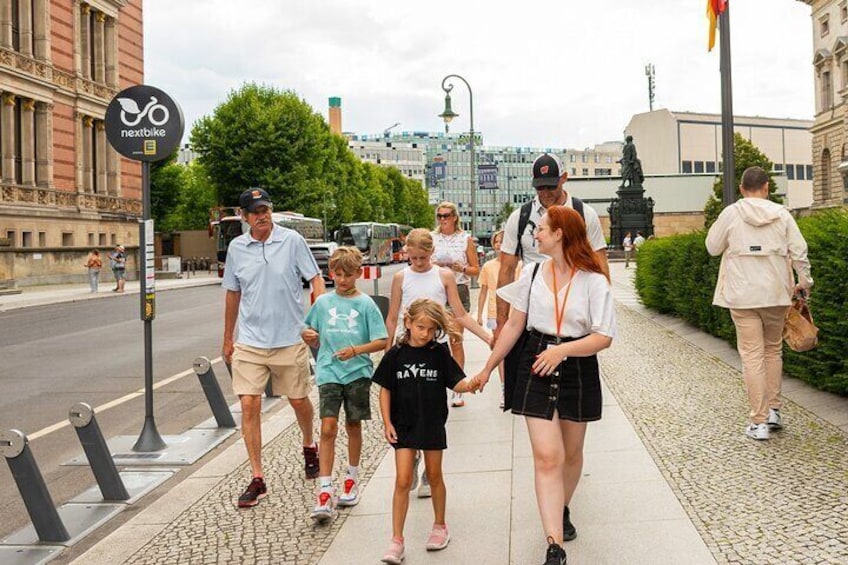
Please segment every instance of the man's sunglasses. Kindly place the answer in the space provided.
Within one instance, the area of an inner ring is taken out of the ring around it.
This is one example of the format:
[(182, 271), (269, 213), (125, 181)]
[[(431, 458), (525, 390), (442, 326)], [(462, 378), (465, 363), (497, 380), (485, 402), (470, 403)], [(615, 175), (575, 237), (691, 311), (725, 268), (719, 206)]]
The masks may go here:
[(439, 213), (436, 215), (438, 219), (447, 219), (453, 216), (453, 214), (451, 213), (443, 214)]
[(538, 191), (553, 191), (557, 189), (558, 188), (557, 184), (552, 186), (541, 186), (536, 187), (534, 188)]

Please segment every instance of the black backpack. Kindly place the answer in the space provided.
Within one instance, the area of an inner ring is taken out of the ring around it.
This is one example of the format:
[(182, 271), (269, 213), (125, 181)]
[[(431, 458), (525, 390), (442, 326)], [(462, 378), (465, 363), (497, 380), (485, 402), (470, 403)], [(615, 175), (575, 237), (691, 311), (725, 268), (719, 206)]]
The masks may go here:
[[(532, 211), (534, 200), (531, 200), (522, 205), (520, 211), (518, 227), (517, 242), (517, 254), (523, 262), (523, 247), (521, 243), (521, 238), (529, 222), (530, 215)], [(583, 201), (576, 197), (572, 196), (572, 206), (574, 210), (578, 212), (585, 223), (584, 206)]]

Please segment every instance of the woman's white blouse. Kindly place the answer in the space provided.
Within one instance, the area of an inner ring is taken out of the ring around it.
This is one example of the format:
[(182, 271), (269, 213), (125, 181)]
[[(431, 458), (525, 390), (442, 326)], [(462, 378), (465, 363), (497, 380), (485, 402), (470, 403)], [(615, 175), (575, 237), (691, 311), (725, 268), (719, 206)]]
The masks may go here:
[[(571, 287), (559, 334), (562, 337), (581, 337), (594, 332), (613, 338), (615, 334), (616, 320), (614, 302), (609, 283), (604, 275), (585, 271), (577, 271), (571, 283)], [(551, 259), (541, 263), (532, 286), (532, 293), (530, 287), (534, 264), (525, 265), (518, 280), (497, 290), (498, 296), (509, 303), (515, 309), (527, 314), (527, 328), (549, 335), (557, 335), (553, 293), (545, 282), (543, 273), (549, 273), (551, 266)], [(568, 286), (564, 286), (559, 293), (559, 304), (561, 308)]]

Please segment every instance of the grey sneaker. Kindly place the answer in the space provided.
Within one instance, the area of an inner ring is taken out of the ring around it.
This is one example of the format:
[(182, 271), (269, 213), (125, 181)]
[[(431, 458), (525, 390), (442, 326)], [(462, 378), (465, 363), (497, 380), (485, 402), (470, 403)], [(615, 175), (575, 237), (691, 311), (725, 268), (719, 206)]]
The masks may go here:
[(425, 471), (421, 475), (421, 479), (420, 484), (417, 490), (417, 498), (427, 498), (431, 497), (431, 488)]
[(767, 423), (763, 423), (759, 424), (749, 423), (746, 427), (745, 432), (748, 437), (755, 440), (769, 440), (769, 428)]
[(767, 424), (770, 430), (779, 430), (783, 428), (781, 415), (778, 409), (771, 409), (770, 407), (768, 415)]

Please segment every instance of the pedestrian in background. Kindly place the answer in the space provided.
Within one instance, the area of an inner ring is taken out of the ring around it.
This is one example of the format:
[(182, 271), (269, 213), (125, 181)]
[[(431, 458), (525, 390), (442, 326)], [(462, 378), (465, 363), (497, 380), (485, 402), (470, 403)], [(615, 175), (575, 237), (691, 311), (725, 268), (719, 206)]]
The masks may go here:
[(124, 292), (125, 283), (126, 257), (125, 248), (121, 245), (116, 245), (113, 252), (110, 255), (110, 266), (116, 282), (116, 287), (112, 290), (115, 292)]
[(512, 306), (507, 322), (484, 367), (471, 381), (482, 390), (492, 371), (518, 342), (520, 348), (514, 374), (507, 374), (505, 408), (525, 417), (533, 454), (536, 495), (544, 532), (548, 543), (545, 565), (564, 565), (567, 556), (561, 542), (576, 538), (576, 529), (571, 521), (569, 505), (582, 473), (584, 441), (587, 423), (602, 418), (602, 402), (597, 353), (611, 345), (615, 332), (615, 309), (608, 278), (587, 237), (585, 224), (576, 211), (562, 206), (551, 206), (542, 217), (535, 233), (539, 252), (551, 258), (539, 263), (530, 263), (523, 268), (519, 280), (498, 290), (498, 294)]
[(636, 252), (638, 253), (640, 247), (644, 244), (646, 240), (644, 236), (642, 231), (637, 231), (636, 237), (633, 241), (633, 246)]
[[(490, 330), (495, 330), (497, 323), (496, 294), (500, 264), (499, 254), (504, 233), (502, 230), (494, 233), (491, 240), (495, 254), (493, 258), (483, 264), (479, 277), (480, 289), (478, 297), (477, 320), (478, 324), (484, 325), (483, 313), (486, 309), (485, 327)], [(499, 377), (501, 384), (501, 392), (500, 409), (504, 407), (503, 393), (504, 375), (504, 366), (501, 362), (498, 367)], [(515, 269), (520, 273), (520, 263)]]
[(305, 344), (318, 348), (315, 376), (319, 391), (319, 415), (321, 422), (319, 449), (319, 469), (317, 501), (311, 515), (314, 521), (321, 523), (331, 520), (334, 514), (334, 491), (332, 478), (339, 414), (343, 403), (345, 412), (345, 426), (348, 437), (348, 465), (338, 502), (338, 506), (354, 506), (359, 502), (358, 483), (358, 470), (362, 447), (362, 421), (371, 419), (370, 390), (373, 365), (369, 354), (384, 350), (387, 342), (387, 332), (380, 310), (370, 297), (359, 292), (355, 283), (362, 274), (362, 255), (356, 247), (339, 247), (328, 260), (328, 267), (335, 283), (334, 292), (321, 295), (311, 307), (305, 319), (306, 326), (301, 333)]
[[(228, 248), (222, 287), (226, 290), (224, 330), (222, 356), (226, 363), (231, 364), (233, 393), (239, 397), (242, 410), (242, 432), (252, 473), (251, 482), (238, 500), (238, 507), (243, 508), (255, 506), (267, 493), (261, 458), (261, 396), (270, 378), (274, 394), (287, 396), (302, 433), (305, 474), (308, 479), (317, 479), (319, 471), (318, 447), (313, 439), (313, 408), (308, 395), (311, 389), (309, 370), (309, 352), (301, 337), (304, 318), (302, 280), (310, 281), (314, 295), (322, 295), (325, 289), (322, 274), (304, 238), (297, 232), (274, 224), (272, 220), (272, 205), (267, 192), (261, 189), (247, 189), (239, 198), (242, 220), (249, 224), (249, 231), (233, 239)], [(238, 321), (237, 342), (234, 335)]]
[[(794, 294), (808, 292), (813, 283), (807, 253), (807, 245), (792, 216), (786, 208), (769, 200), (769, 175), (760, 167), (750, 167), (744, 171), (740, 188), (742, 199), (725, 208), (711, 227), (706, 238), (706, 248), (711, 255), (721, 255), (721, 262), (713, 301), (714, 305), (729, 309), (736, 329), (738, 350), (743, 364), (743, 376), (750, 406), (749, 420), (744, 433), (753, 440), (768, 440), (771, 430), (779, 430), (784, 425), (780, 414), (782, 375), (782, 337), (785, 317)], [(793, 268), (797, 277), (797, 284), (792, 272)]]
[[(436, 265), (449, 269), (453, 272), (461, 302), (467, 312), (471, 312), (470, 295), (470, 284), (471, 278), (479, 274), (479, 259), (476, 240), (459, 226), (459, 211), (453, 202), (441, 202), (437, 208), (436, 213), (436, 228), (433, 233), (434, 250), (433, 260)], [(460, 367), (464, 367), (465, 354), (460, 332), (460, 339), (450, 346), (453, 355)], [(454, 393), (450, 404), (455, 407), (465, 406), (461, 394)]]
[(87, 256), (85, 266), (87, 269), (90, 288), (90, 292), (94, 293), (98, 292), (98, 286), (100, 273), (102, 266), (102, 260), (99, 251), (96, 249), (92, 249)]
[(633, 249), (633, 245), (632, 236), (631, 232), (627, 232), (623, 240), (622, 244), (624, 252), (625, 258), (625, 268), (629, 268), (629, 263), (632, 256)]
[(448, 415), (446, 388), (459, 392), (474, 392), (472, 386), (444, 343), (437, 342), (439, 335), (448, 334), (457, 339), (458, 330), (442, 305), (432, 299), (417, 299), (406, 309), (403, 319), (404, 331), (397, 344), (385, 354), (374, 374), (373, 381), (380, 385), (380, 408), (386, 439), (395, 450), (396, 473), (392, 507), (392, 541), (382, 560), (385, 563), (400, 565), (405, 554), (404, 526), (409, 504), (409, 497), (416, 474), (415, 464), (418, 451), (423, 450), (426, 472), (432, 495), (434, 523), (426, 544), (426, 550), (433, 551), (444, 549), (451, 539), (445, 519), (446, 503), (446, 489), (442, 473), (442, 454), (447, 447), (445, 426)]

